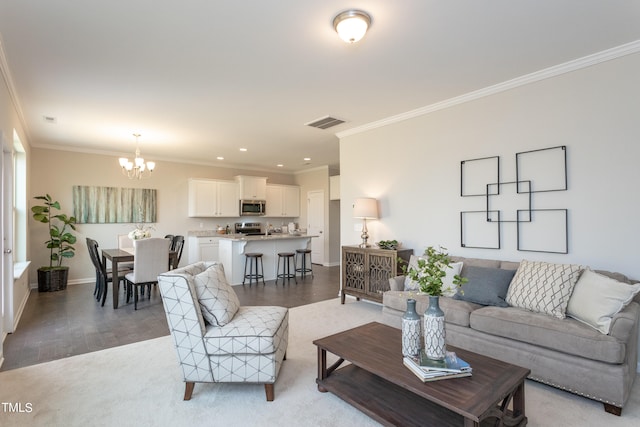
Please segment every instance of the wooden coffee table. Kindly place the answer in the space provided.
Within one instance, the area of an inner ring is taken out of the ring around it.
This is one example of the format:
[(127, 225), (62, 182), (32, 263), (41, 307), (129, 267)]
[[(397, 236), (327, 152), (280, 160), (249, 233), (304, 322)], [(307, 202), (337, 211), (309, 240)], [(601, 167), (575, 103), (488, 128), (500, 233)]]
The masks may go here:
[[(447, 350), (452, 351), (471, 365), (473, 372), (471, 377), (449, 379), (423, 383), (404, 365), (401, 350), (401, 330), (374, 322), (313, 341), (318, 349), (318, 391), (331, 392), (384, 425), (403, 426), (470, 426), (491, 425), (500, 419), (507, 426), (526, 426), (524, 382), (530, 370), (471, 352), (449, 346)], [(339, 358), (332, 366), (327, 367), (327, 352), (334, 354)], [(351, 363), (339, 368), (345, 360)], [(511, 401), (513, 410), (506, 409)]]

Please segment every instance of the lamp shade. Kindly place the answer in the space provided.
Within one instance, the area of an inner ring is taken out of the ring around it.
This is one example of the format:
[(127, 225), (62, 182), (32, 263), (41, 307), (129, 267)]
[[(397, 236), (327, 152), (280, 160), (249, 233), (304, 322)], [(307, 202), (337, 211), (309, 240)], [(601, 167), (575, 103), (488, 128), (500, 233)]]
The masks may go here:
[(359, 198), (355, 200), (353, 214), (353, 218), (376, 219), (378, 218), (377, 200), (373, 198)]

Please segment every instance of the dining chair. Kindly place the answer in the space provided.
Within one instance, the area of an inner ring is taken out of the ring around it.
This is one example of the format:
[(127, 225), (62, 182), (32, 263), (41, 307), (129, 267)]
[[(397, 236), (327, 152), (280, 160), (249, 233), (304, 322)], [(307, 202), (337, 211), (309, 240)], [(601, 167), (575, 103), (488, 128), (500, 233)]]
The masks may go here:
[(134, 300), (134, 309), (137, 310), (138, 294), (138, 287), (147, 285), (150, 300), (151, 288), (151, 284), (157, 284), (157, 276), (169, 270), (169, 252), (171, 243), (168, 239), (160, 238), (148, 238), (134, 241), (135, 254), (133, 271), (125, 275), (125, 279), (127, 284), (127, 302), (131, 293), (131, 288), (133, 288)]
[[(99, 246), (97, 241), (90, 238), (86, 238), (86, 242), (90, 258), (94, 266), (96, 273), (96, 286), (94, 290), (94, 295), (96, 296), (96, 300), (101, 301), (101, 305), (104, 306), (108, 290), (108, 283), (112, 281), (112, 277), (111, 270), (104, 265), (99, 254)], [(131, 271), (129, 267), (119, 265), (118, 271), (123, 273)]]
[[(117, 236), (118, 240), (118, 249), (125, 250), (129, 252), (133, 252), (134, 245), (134, 241), (126, 234), (122, 234)], [(133, 262), (128, 262), (119, 264), (129, 269), (133, 269)]]
[(176, 254), (173, 260), (172, 269), (178, 268), (182, 254), (184, 246), (184, 235), (175, 235), (172, 240), (171, 251), (176, 252)]

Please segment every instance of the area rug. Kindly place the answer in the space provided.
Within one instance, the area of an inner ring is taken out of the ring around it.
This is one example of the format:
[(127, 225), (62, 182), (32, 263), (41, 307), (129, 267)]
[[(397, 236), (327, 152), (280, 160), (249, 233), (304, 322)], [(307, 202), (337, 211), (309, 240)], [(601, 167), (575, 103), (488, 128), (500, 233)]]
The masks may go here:
[[(275, 400), (267, 403), (263, 386), (242, 384), (196, 384), (191, 402), (182, 401), (184, 387), (171, 337), (164, 337), (0, 373), (0, 426), (279, 426), (375, 426), (379, 424), (330, 393), (319, 393), (315, 384), (317, 356), (312, 340), (381, 318), (381, 306), (348, 298), (345, 306), (335, 299), (290, 309), (290, 340), (287, 356), (275, 386)], [(636, 381), (632, 396), (620, 418), (604, 413), (602, 404), (527, 380), (526, 387), (526, 409), (530, 426), (623, 426), (640, 425), (640, 381)]]

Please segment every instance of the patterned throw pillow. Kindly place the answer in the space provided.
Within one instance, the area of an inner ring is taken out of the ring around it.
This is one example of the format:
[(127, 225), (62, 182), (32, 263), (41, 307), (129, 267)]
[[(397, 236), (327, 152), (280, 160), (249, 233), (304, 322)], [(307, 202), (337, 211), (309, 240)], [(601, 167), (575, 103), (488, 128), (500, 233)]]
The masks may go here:
[(506, 301), (509, 305), (526, 309), (535, 312), (544, 313), (564, 320), (567, 306), (575, 285), (582, 269), (579, 265), (538, 262), (523, 260), (519, 266), (507, 292)]
[(216, 326), (223, 326), (230, 322), (240, 308), (240, 302), (234, 290), (227, 282), (222, 264), (217, 263), (212, 265), (207, 269), (194, 277), (194, 281), (196, 293), (204, 319), (210, 324)]

